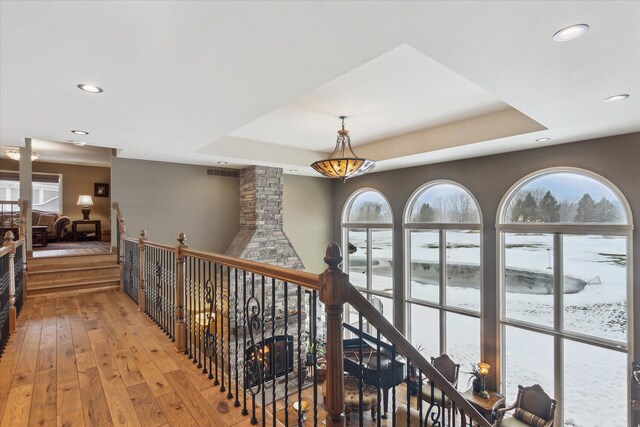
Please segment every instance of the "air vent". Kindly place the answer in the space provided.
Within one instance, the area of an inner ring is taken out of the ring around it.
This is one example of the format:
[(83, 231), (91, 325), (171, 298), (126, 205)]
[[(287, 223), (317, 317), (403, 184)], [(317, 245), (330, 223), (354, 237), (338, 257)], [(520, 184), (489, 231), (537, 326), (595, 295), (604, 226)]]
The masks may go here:
[(217, 168), (208, 168), (207, 171), (207, 175), (218, 176), (231, 177), (235, 177), (235, 178), (239, 177), (239, 173), (238, 170), (233, 169)]

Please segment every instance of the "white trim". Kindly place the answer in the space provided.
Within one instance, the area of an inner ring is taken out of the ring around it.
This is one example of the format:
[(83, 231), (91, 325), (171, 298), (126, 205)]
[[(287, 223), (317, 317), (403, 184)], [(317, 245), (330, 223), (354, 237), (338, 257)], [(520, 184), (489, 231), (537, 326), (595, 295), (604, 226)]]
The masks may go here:
[(381, 223), (377, 222), (366, 223), (368, 227), (375, 223), (379, 225), (386, 224), (393, 226), (394, 222), (394, 218), (393, 211), (392, 207), (388, 200), (384, 194), (377, 190), (373, 188), (369, 187), (365, 187), (357, 190), (349, 196), (344, 205), (341, 216), (341, 225), (344, 226), (348, 224), (353, 224), (348, 222), (348, 215), (350, 210), (353, 203), (358, 197), (364, 193), (369, 192), (374, 192), (381, 196), (386, 203), (388, 208), (391, 215), (391, 219), (390, 222)]
[[(496, 218), (496, 228), (506, 225), (524, 225), (526, 224), (509, 223), (503, 222), (503, 215), (507, 213), (503, 211), (508, 205), (514, 195), (525, 185), (539, 177), (556, 173), (572, 173), (584, 176), (595, 180), (607, 187), (617, 196), (625, 212), (627, 222), (619, 224), (608, 224), (612, 226), (627, 225), (633, 226), (633, 219), (631, 209), (629, 204), (623, 193), (612, 182), (600, 175), (588, 170), (574, 167), (552, 167), (539, 170), (531, 173), (522, 178), (512, 185), (502, 198), (498, 206)], [(570, 225), (563, 223), (547, 223), (547, 225), (562, 226)], [(579, 224), (588, 226), (590, 224)]]
[[(556, 418), (559, 424), (563, 423), (564, 415), (563, 411), (564, 399), (562, 387), (565, 381), (562, 375), (564, 367), (564, 340), (569, 340), (610, 350), (627, 353), (627, 365), (631, 367), (634, 351), (634, 319), (632, 307), (633, 297), (633, 218), (631, 208), (624, 194), (609, 180), (591, 171), (573, 167), (554, 167), (535, 171), (517, 181), (505, 194), (499, 204), (496, 216), (496, 240), (498, 253), (496, 267), (497, 288), (499, 304), (497, 342), (501, 353), (497, 368), (497, 377), (502, 382), (497, 386), (504, 392), (506, 370), (502, 367), (506, 354), (504, 335), (506, 326), (521, 328), (529, 331), (554, 336), (554, 386), (558, 402)], [(563, 235), (614, 235), (626, 237), (627, 301), (627, 344), (603, 338), (566, 330), (563, 326), (563, 310), (562, 277), (564, 254), (562, 250), (562, 241)], [(615, 194), (624, 210), (626, 222), (619, 224), (563, 223), (509, 223), (503, 222), (507, 207), (515, 194), (525, 185), (541, 176), (562, 172), (578, 174), (595, 180), (605, 186)], [(557, 288), (554, 306), (554, 325), (550, 327), (509, 319), (506, 315), (505, 304), (504, 257), (505, 253), (504, 240), (505, 233), (543, 233), (554, 234), (554, 288)], [(631, 399), (631, 385), (629, 380), (627, 384), (627, 402)], [(627, 403), (627, 416), (630, 423), (632, 419), (630, 404)]]
[[(476, 197), (464, 186), (454, 181), (439, 179), (423, 184), (414, 191), (406, 203), (403, 213), (403, 262), (404, 294), (403, 308), (406, 336), (411, 338), (411, 316), (412, 304), (438, 310), (439, 326), (439, 352), (446, 352), (447, 337), (446, 320), (446, 313), (452, 313), (477, 318), (480, 322), (480, 358), (484, 361), (484, 335), (482, 331), (484, 320), (483, 300), (484, 290), (483, 243), (483, 214)], [(446, 304), (446, 243), (446, 233), (449, 229), (463, 231), (470, 230), (479, 231), (479, 263), (480, 275), (479, 292), (479, 311), (469, 310)], [(442, 184), (452, 185), (464, 191), (473, 200), (480, 222), (466, 223), (436, 223), (412, 222), (410, 216), (415, 203), (422, 194), (429, 189)], [(439, 238), (438, 261), (440, 266), (439, 293), (438, 302), (432, 302), (412, 297), (411, 292), (411, 232), (415, 230), (427, 230), (438, 231)]]
[(440, 179), (430, 181), (422, 185), (415, 190), (409, 198), (405, 206), (402, 217), (403, 219), (403, 226), (406, 224), (416, 224), (408, 218), (415, 202), (423, 192), (432, 187), (443, 184), (447, 184), (455, 186), (463, 190), (471, 197), (475, 204), (476, 209), (478, 213), (479, 222), (472, 224), (483, 224), (483, 220), (482, 211), (478, 202), (473, 193), (464, 186), (452, 180)]

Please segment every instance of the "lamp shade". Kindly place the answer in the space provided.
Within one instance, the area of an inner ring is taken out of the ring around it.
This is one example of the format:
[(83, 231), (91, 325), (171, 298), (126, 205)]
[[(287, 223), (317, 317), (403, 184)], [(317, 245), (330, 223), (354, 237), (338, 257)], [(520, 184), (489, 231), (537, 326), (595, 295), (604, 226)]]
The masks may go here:
[(77, 203), (77, 205), (82, 206), (93, 206), (93, 201), (91, 196), (89, 195), (79, 195)]
[(487, 363), (481, 362), (477, 364), (478, 372), (478, 373), (483, 376), (489, 375), (488, 374), (490, 370), (490, 365)]
[(327, 177), (340, 179), (344, 182), (349, 178), (364, 174), (375, 167), (375, 161), (356, 156), (351, 146), (349, 132), (345, 129), (344, 120), (347, 116), (340, 116), (342, 123), (342, 127), (338, 132), (338, 136), (334, 150), (328, 158), (314, 162), (311, 166), (314, 170)]

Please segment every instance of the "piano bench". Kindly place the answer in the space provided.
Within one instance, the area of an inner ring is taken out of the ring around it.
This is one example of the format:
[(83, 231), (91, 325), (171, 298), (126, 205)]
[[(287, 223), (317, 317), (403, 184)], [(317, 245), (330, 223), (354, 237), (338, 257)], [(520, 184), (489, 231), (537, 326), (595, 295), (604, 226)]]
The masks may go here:
[[(345, 376), (344, 385), (345, 413), (346, 425), (348, 426), (351, 412), (360, 412), (359, 389), (359, 382), (357, 378), (350, 376)], [(362, 406), (363, 412), (370, 410), (373, 421), (376, 419), (376, 411), (378, 402), (377, 397), (377, 391), (372, 387), (363, 384), (363, 399)], [(326, 381), (322, 386), (322, 391), (323, 399), (326, 399)]]

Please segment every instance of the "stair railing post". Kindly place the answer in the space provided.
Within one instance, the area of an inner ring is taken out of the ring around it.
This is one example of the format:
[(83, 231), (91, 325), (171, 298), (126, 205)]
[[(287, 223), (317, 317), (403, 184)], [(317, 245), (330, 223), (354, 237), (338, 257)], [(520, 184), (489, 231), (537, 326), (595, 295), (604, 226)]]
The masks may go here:
[(138, 303), (138, 310), (144, 313), (145, 309), (145, 276), (144, 272), (145, 252), (145, 242), (147, 239), (146, 229), (142, 229), (140, 233), (139, 242), (139, 280)]
[(187, 248), (185, 232), (180, 232), (177, 239), (178, 243), (176, 246), (176, 276), (175, 299), (176, 308), (175, 341), (176, 351), (180, 352), (184, 352), (186, 348), (186, 331), (184, 299), (185, 285), (185, 259), (183, 250)]
[(344, 375), (342, 322), (343, 306), (348, 300), (349, 290), (349, 276), (341, 270), (340, 266), (342, 259), (340, 248), (338, 244), (334, 242), (328, 246), (324, 260), (329, 266), (320, 276), (320, 300), (325, 304), (327, 335), (326, 357), (327, 361), (326, 384), (326, 399), (325, 404), (327, 412), (326, 423), (327, 427), (341, 427), (345, 425), (344, 408)]
[(10, 333), (14, 333), (16, 330), (17, 313), (15, 305), (16, 300), (15, 289), (15, 250), (14, 235), (12, 231), (7, 231), (4, 237), (3, 246), (5, 247), (9, 247), (11, 251), (9, 254), (9, 306), (9, 327)]

